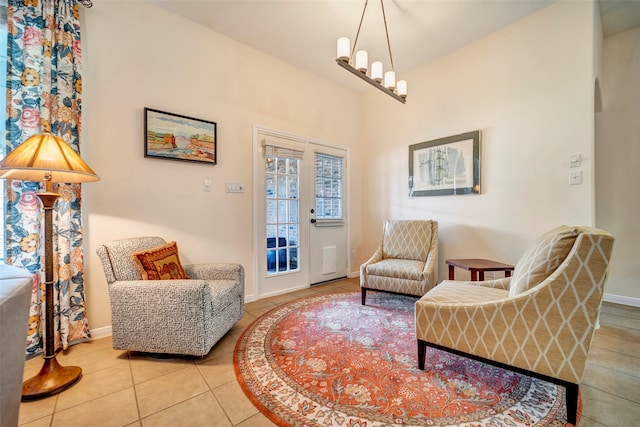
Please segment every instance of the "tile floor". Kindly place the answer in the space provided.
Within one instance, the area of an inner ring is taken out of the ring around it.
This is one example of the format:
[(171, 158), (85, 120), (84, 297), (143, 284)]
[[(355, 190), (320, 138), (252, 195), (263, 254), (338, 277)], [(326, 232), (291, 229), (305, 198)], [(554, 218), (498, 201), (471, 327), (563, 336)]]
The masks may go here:
[[(21, 403), (19, 425), (32, 427), (57, 426), (71, 427), (76, 426), (246, 426), (257, 427), (274, 425), (253, 406), (238, 385), (233, 368), (233, 349), (241, 333), (254, 319), (277, 305), (294, 299), (319, 293), (350, 290), (359, 290), (358, 279), (349, 279), (248, 303), (245, 316), (204, 358), (184, 358), (162, 359), (146, 357), (112, 349), (110, 337), (72, 346), (69, 351), (58, 355), (60, 364), (82, 366), (84, 376), (78, 383), (60, 394), (45, 399)], [(596, 332), (582, 388), (584, 411), (580, 427), (596, 426), (627, 427), (640, 425), (640, 308), (604, 303), (601, 316), (601, 328)], [(26, 361), (25, 380), (38, 372), (42, 362), (40, 357)]]

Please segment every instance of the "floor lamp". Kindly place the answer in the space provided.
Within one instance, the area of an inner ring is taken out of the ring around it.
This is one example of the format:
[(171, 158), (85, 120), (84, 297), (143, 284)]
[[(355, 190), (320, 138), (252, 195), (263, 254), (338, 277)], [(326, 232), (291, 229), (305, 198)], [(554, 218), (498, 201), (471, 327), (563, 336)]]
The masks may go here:
[(79, 380), (82, 372), (81, 367), (71, 366), (64, 367), (56, 361), (54, 330), (54, 307), (53, 236), (52, 217), (54, 204), (59, 195), (52, 191), (52, 183), (73, 183), (95, 181), (100, 179), (93, 171), (63, 139), (47, 133), (32, 136), (11, 152), (0, 163), (0, 178), (29, 181), (45, 181), (45, 192), (36, 193), (40, 199), (44, 209), (45, 263), (45, 334), (44, 363), (38, 374), (23, 383), (22, 396), (23, 400), (36, 399), (58, 393)]

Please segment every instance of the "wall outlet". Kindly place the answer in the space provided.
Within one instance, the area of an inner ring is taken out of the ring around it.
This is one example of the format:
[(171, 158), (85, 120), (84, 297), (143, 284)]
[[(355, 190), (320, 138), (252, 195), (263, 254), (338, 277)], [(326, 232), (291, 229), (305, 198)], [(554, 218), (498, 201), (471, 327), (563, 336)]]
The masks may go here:
[(496, 272), (492, 271), (488, 271), (486, 272), (485, 273), (485, 279), (495, 279), (496, 275)]

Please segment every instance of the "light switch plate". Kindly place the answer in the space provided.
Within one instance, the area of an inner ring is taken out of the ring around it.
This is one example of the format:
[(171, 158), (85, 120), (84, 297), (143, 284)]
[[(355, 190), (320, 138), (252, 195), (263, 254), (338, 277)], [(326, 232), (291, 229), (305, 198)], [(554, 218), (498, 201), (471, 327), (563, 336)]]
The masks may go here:
[(569, 184), (572, 185), (577, 185), (582, 184), (582, 171), (579, 169), (575, 170), (570, 170), (570, 177)]
[(225, 192), (230, 193), (243, 193), (244, 191), (244, 184), (243, 182), (231, 181), (226, 181), (225, 184)]
[(570, 166), (571, 168), (578, 167), (581, 165), (581, 155), (579, 154), (574, 154), (570, 156)]

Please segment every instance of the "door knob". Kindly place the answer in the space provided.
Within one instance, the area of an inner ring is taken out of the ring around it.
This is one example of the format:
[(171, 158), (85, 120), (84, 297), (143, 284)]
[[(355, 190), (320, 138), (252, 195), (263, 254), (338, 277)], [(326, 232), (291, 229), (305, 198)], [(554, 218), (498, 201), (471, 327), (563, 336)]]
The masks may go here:
[(309, 221), (313, 224), (317, 223), (316, 222), (316, 219), (312, 219)]
[(310, 212), (312, 214), (316, 213), (315, 212), (315, 209), (311, 209)]

